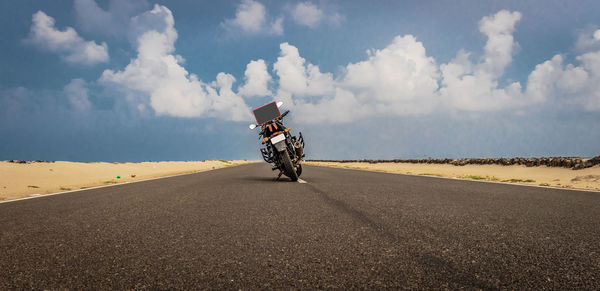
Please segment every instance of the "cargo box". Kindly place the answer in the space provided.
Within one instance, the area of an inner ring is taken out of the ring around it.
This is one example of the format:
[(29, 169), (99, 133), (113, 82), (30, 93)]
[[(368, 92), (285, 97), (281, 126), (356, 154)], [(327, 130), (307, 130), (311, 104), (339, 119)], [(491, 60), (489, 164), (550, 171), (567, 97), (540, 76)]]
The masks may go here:
[(272, 102), (267, 104), (253, 110), (254, 114), (255, 117), (258, 125), (262, 125), (279, 117), (281, 114), (277, 105), (275, 101)]

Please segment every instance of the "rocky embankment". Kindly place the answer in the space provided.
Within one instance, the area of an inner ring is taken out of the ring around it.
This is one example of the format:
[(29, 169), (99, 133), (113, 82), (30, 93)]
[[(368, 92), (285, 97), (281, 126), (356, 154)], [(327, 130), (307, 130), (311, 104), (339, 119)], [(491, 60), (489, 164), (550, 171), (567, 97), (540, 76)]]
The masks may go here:
[(54, 161), (38, 160), (33, 161), (17, 160), (9, 160), (6, 162), (11, 163), (25, 164), (36, 163), (54, 163)]
[(435, 159), (431, 158), (425, 159), (403, 159), (381, 160), (369, 160), (365, 159), (361, 160), (309, 160), (307, 161), (322, 162), (329, 162), (350, 163), (361, 162), (374, 164), (377, 163), (402, 163), (425, 164), (449, 164), (457, 166), (472, 165), (502, 165), (506, 166), (513, 165), (524, 165), (528, 167), (543, 166), (569, 168), (575, 170), (589, 168), (594, 166), (600, 164), (600, 156), (596, 156), (596, 157), (589, 159), (577, 157), (552, 157), (530, 158), (522, 158), (518, 157), (514, 158), (477, 158), (455, 159)]

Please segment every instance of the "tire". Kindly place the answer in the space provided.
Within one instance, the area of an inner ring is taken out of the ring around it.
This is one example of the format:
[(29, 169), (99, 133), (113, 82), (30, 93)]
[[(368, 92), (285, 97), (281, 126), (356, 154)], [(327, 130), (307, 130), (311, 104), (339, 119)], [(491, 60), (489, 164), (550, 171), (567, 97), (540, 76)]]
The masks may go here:
[(281, 154), (282, 161), (285, 169), (285, 175), (289, 177), (292, 181), (297, 181), (298, 179), (298, 175), (292, 163), (288, 153), (285, 149)]

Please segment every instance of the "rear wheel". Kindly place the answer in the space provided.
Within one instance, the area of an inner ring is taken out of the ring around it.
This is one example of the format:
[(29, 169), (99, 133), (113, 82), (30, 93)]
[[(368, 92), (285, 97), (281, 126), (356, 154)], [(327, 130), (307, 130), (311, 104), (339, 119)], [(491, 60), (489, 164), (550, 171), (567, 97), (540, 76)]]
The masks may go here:
[(289, 177), (292, 181), (297, 181), (298, 179), (298, 175), (292, 163), (288, 153), (285, 149), (281, 154), (282, 161), (284, 166), (285, 172), (284, 174)]

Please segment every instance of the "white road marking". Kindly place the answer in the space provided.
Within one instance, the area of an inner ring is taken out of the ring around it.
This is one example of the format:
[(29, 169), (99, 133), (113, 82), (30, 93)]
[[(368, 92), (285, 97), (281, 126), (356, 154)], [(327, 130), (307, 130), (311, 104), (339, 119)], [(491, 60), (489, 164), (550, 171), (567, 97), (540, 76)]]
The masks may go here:
[(299, 179), (298, 178), (298, 183), (307, 183), (305, 180)]

